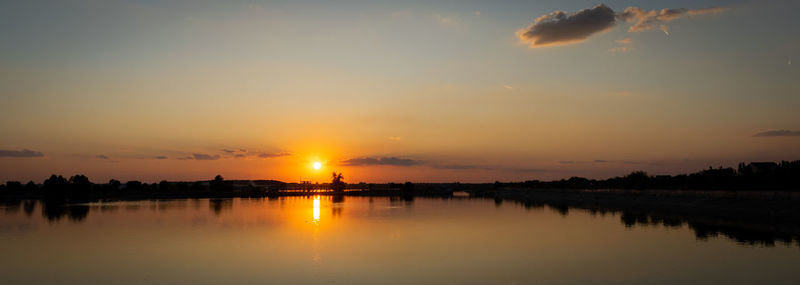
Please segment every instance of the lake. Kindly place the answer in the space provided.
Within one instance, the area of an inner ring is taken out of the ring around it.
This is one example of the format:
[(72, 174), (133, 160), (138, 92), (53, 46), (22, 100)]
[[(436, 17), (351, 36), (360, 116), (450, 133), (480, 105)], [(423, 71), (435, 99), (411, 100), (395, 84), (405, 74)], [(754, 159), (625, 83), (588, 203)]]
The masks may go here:
[(0, 211), (0, 284), (135, 284), (152, 283), (175, 284), (462, 284), (796, 284), (800, 278), (800, 247), (794, 242), (769, 244), (741, 242), (725, 235), (713, 235), (699, 240), (696, 231), (686, 224), (626, 223), (620, 213), (524, 206), (513, 202), (458, 197), (450, 199), (369, 197), (296, 196), (267, 199), (196, 199), (91, 203), (67, 207), (45, 206), (42, 202), (27, 201), (5, 204)]

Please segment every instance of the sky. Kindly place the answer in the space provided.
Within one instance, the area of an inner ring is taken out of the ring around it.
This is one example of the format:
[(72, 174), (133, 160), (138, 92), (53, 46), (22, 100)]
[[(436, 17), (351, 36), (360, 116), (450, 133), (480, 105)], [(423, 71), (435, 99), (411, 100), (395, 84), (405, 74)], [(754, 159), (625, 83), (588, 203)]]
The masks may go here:
[[(0, 180), (41, 181), (51, 174), (84, 174), (99, 184), (113, 178), (124, 181), (204, 180), (220, 174), (227, 179), (276, 179), (286, 181), (328, 181), (332, 171), (343, 172), (346, 182), (482, 182), (562, 179), (574, 176), (605, 178), (640, 170), (653, 174), (679, 174), (717, 166), (735, 167), (738, 162), (800, 160), (800, 18), (796, 17), (800, 1), (374, 1), (180, 1), (0, 0)], [(324, 166), (317, 171), (311, 165), (318, 161)]]

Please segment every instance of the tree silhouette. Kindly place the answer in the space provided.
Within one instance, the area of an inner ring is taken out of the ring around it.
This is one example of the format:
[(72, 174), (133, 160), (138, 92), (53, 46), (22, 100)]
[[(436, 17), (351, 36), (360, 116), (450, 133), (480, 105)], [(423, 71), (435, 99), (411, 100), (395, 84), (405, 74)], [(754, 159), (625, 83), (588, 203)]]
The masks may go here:
[(115, 179), (110, 179), (108, 183), (109, 189), (112, 191), (118, 191), (122, 185), (120, 181)]
[(29, 181), (25, 186), (25, 190), (26, 194), (38, 194), (39, 188), (38, 184), (37, 186), (33, 181)]
[(334, 172), (332, 174), (332, 178), (331, 187), (335, 193), (343, 193), (346, 186), (346, 184), (343, 180), (343, 176), (342, 173), (338, 173)]
[(79, 201), (83, 202), (89, 200), (90, 193), (92, 190), (93, 185), (88, 178), (84, 175), (77, 175), (70, 177), (69, 181), (71, 184), (71, 190), (68, 195), (70, 199), (74, 199), (75, 201)]
[(68, 190), (70, 186), (70, 184), (68, 180), (62, 176), (51, 175), (51, 177), (47, 179), (43, 182), (42, 190), (44, 195), (46, 199), (51, 200), (62, 200), (66, 199)]
[(219, 194), (223, 192), (232, 190), (232, 188), (233, 184), (229, 182), (224, 180), (224, 178), (220, 175), (216, 175), (214, 179), (209, 182), (209, 186), (212, 193), (217, 194)]

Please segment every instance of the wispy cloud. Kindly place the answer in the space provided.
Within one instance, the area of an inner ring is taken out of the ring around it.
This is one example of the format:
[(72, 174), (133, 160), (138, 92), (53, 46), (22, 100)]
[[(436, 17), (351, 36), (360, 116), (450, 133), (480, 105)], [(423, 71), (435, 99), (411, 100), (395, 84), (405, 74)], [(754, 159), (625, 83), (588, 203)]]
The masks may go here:
[(615, 42), (622, 45), (632, 45), (633, 42), (632, 41), (630, 37), (619, 40), (616, 40)]
[(632, 50), (632, 48), (624, 46), (619, 46), (621, 47), (614, 47), (608, 50), (608, 52), (618, 52), (625, 53), (631, 50)]
[(39, 157), (43, 157), (43, 153), (41, 152), (30, 150), (28, 149), (24, 149), (20, 151), (14, 150), (0, 150), (0, 157), (13, 157), (22, 158)]
[(543, 172), (547, 170), (543, 169), (535, 168), (513, 167), (508, 167), (490, 166), (482, 165), (460, 164), (430, 164), (430, 166), (437, 169), (458, 170), (483, 170), (492, 171), (515, 172), (525, 173), (530, 172)]
[(100, 155), (96, 155), (95, 158), (100, 159), (108, 160), (109, 158), (109, 157), (103, 154), (98, 154)]
[(378, 165), (405, 166), (411, 166), (424, 164), (420, 161), (410, 159), (406, 159), (394, 157), (365, 157), (363, 158), (355, 158), (344, 160), (339, 164), (346, 166), (355, 166)]
[(458, 21), (458, 19), (453, 16), (447, 16), (438, 14), (434, 14), (433, 16), (439, 24), (443, 25), (444, 26), (456, 26), (460, 25), (460, 21)]
[(158, 160), (164, 159), (168, 159), (168, 157), (163, 155), (161, 155), (152, 157), (154, 159), (160, 159)]
[[(242, 148), (227, 148), (225, 149), (221, 149), (221, 154), (197, 153), (192, 153), (188, 155), (174, 158), (178, 160), (207, 160), (234, 159), (260, 158), (267, 159), (287, 156), (291, 156), (292, 154), (288, 152), (272, 152), (252, 151)], [(153, 159), (167, 159), (167, 156), (157, 156)]]
[(668, 35), (669, 35), (668, 27), (662, 23), (670, 22), (686, 16), (696, 16), (710, 14), (716, 14), (725, 10), (725, 8), (713, 7), (715, 8), (693, 9), (680, 8), (674, 9), (646, 10), (636, 7), (627, 7), (619, 16), (620, 20), (634, 24), (627, 30), (630, 32), (638, 32), (647, 30), (651, 30), (657, 27)]
[(496, 166), (477, 165), (471, 164), (458, 164), (418, 160), (405, 158), (389, 157), (365, 157), (363, 158), (358, 158), (348, 159), (340, 162), (340, 165), (347, 166), (385, 166), (422, 167), (429, 167), (437, 169), (452, 170), (484, 170), (493, 171), (516, 172), (526, 173), (529, 172), (542, 172), (547, 170), (535, 168), (510, 167)]
[(222, 149), (222, 152), (229, 155), (234, 154), (244, 154), (248, 153), (248, 150), (243, 148), (237, 148), (235, 149)]
[(288, 152), (279, 152), (277, 153), (262, 153), (258, 154), (258, 157), (263, 158), (273, 158), (289, 156), (292, 154)]
[(768, 130), (770, 131), (766, 131), (758, 133), (753, 135), (753, 137), (777, 137), (796, 136), (800, 136), (800, 131), (784, 130)]
[(619, 40), (614, 41), (619, 45), (616, 47), (614, 47), (608, 50), (608, 52), (619, 52), (623, 53), (633, 50), (632, 46), (633, 42), (630, 37)]
[(218, 160), (220, 157), (220, 155), (213, 155), (198, 153), (192, 153), (192, 158), (195, 160)]

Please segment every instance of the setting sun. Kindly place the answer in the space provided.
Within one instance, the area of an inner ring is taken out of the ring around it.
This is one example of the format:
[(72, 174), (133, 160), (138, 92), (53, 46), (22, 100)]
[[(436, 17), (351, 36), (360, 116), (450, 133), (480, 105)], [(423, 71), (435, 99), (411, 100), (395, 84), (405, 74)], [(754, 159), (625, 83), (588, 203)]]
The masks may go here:
[(312, 166), (315, 170), (317, 170), (321, 169), (322, 165), (322, 163), (318, 161), (316, 162), (314, 162)]

